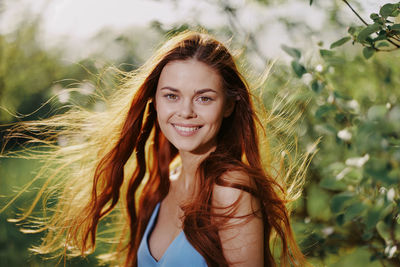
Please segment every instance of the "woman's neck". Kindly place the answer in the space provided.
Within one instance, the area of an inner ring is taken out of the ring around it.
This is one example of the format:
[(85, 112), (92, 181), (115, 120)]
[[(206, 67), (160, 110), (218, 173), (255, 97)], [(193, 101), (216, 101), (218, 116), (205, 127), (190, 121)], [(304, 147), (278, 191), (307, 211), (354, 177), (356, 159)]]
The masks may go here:
[(181, 189), (186, 191), (187, 192), (193, 190), (196, 184), (196, 173), (198, 168), (200, 164), (215, 148), (212, 149), (211, 149), (206, 153), (200, 154), (196, 154), (189, 152), (185, 152), (180, 151), (180, 156), (182, 164), (181, 172), (179, 176), (180, 184)]

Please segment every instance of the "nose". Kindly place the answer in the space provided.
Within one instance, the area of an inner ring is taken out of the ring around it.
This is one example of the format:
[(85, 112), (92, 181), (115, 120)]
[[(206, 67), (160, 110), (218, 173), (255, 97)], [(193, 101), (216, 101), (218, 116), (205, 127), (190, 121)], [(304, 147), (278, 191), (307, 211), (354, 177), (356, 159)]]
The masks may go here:
[(196, 114), (193, 108), (192, 101), (188, 100), (183, 102), (181, 107), (178, 113), (179, 116), (183, 118), (192, 118), (196, 117)]

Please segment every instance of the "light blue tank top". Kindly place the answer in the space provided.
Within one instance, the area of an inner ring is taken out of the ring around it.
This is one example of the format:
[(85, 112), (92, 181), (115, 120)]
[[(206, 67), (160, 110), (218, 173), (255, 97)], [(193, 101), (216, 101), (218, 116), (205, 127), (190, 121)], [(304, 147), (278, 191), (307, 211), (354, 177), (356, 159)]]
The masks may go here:
[(138, 267), (177, 267), (181, 266), (190, 267), (206, 267), (207, 265), (206, 261), (198, 251), (190, 244), (182, 230), (178, 236), (174, 239), (167, 249), (164, 254), (158, 262), (150, 253), (148, 240), (151, 233), (155, 225), (156, 219), (157, 219), (160, 206), (160, 203), (158, 203), (155, 208), (152, 214), (139, 247), (137, 254), (138, 263)]

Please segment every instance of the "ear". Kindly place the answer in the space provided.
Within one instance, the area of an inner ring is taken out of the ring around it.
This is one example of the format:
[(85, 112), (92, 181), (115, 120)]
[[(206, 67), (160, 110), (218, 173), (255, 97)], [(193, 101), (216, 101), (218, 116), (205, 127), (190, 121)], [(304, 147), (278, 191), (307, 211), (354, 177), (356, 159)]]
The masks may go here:
[(232, 99), (228, 99), (225, 105), (224, 112), (224, 117), (229, 117), (232, 113), (234, 109), (236, 101), (235, 101)]

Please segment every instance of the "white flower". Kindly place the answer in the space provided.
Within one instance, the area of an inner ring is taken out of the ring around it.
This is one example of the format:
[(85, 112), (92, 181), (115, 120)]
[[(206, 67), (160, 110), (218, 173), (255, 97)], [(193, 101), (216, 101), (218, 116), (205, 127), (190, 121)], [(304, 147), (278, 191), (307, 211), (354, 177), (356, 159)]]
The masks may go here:
[(326, 228), (322, 229), (322, 234), (326, 237), (334, 233), (334, 228), (332, 227), (324, 227)]
[(348, 158), (345, 162), (346, 165), (351, 166), (357, 167), (361, 167), (370, 159), (369, 154), (367, 154), (362, 157)]
[(391, 258), (392, 258), (397, 250), (397, 246), (394, 246), (390, 249), (388, 257)]
[(318, 64), (315, 68), (316, 71), (318, 72), (322, 72), (323, 70), (323, 66), (320, 64)]
[(379, 193), (383, 195), (384, 194), (386, 194), (387, 190), (385, 187), (380, 187), (379, 189)]
[(359, 103), (355, 100), (354, 99), (352, 100), (347, 102), (347, 106), (356, 112), (360, 111), (359, 110)]
[(351, 140), (352, 136), (351, 132), (347, 129), (344, 129), (340, 131), (337, 134), (337, 136), (341, 139), (345, 141), (347, 141)]
[(389, 201), (393, 201), (395, 196), (395, 192), (394, 188), (390, 188), (387, 192), (387, 198)]
[(388, 245), (388, 247), (387, 245), (384, 251), (386, 255), (387, 253), (388, 257), (388, 258), (392, 258), (397, 250), (397, 246), (392, 246)]

